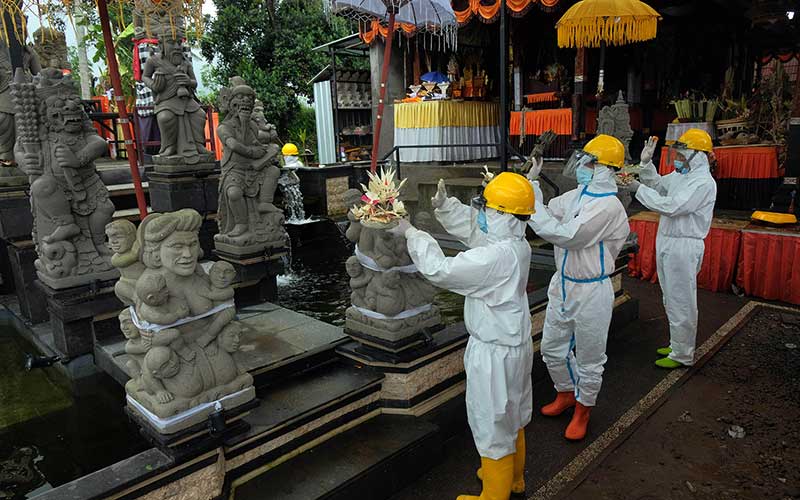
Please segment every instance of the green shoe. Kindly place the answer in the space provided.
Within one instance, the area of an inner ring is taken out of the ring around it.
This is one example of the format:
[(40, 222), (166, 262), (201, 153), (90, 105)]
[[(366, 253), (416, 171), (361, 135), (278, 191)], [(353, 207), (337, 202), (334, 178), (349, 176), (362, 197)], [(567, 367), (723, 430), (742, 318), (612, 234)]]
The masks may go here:
[(663, 357), (665, 358), (660, 359), (655, 362), (655, 365), (661, 368), (669, 369), (673, 369), (677, 368), (684, 367), (684, 365), (667, 357)]
[(663, 356), (668, 356), (672, 351), (671, 347), (667, 346), (667, 347), (658, 348), (656, 352), (657, 352), (658, 355)]

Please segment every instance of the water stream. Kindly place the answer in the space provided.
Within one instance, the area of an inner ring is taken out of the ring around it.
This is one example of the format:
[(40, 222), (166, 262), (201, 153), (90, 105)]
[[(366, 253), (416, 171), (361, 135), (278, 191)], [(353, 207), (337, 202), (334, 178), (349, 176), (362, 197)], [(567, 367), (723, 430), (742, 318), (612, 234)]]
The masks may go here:
[(286, 224), (302, 224), (314, 221), (311, 219), (307, 219), (305, 213), (303, 195), (300, 188), (299, 179), (293, 171), (282, 173), (278, 180), (278, 183), (283, 193), (284, 199), (284, 205), (286, 212)]

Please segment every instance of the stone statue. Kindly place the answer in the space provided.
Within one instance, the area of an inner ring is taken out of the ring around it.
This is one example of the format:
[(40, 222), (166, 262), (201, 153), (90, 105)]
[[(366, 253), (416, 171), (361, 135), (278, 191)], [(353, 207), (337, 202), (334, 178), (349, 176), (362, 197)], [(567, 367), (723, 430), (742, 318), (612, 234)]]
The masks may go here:
[(41, 27), (33, 33), (32, 39), (34, 43), (33, 47), (41, 62), (44, 67), (56, 68), (60, 70), (66, 69), (70, 69), (66, 38), (65, 32), (52, 28)]
[[(236, 270), (227, 262), (215, 262), (208, 276), (198, 262), (201, 252), (198, 235), (202, 222), (200, 214), (190, 208), (171, 213), (150, 215), (142, 222), (135, 236), (139, 262), (144, 268), (135, 282), (134, 304), (120, 315), (120, 326), (128, 340), (125, 349), (131, 359), (128, 369), (132, 378), (126, 385), (127, 395), (150, 414), (139, 412), (152, 421), (170, 418), (171, 422), (163, 432), (173, 432), (197, 423), (197, 412), (186, 412), (197, 405), (221, 400), (226, 409), (250, 401), (255, 395), (252, 376), (238, 368), (233, 355), (238, 349), (241, 327), (236, 323), (232, 284)], [(120, 257), (122, 276), (132, 264)]]
[(274, 128), (266, 124), (260, 126), (253, 114), (256, 93), (240, 77), (233, 77), (229, 87), (220, 91), (220, 107), (227, 115), (216, 130), (224, 149), (221, 165), (218, 217), (219, 233), (215, 237), (215, 246), (218, 251), (236, 255), (252, 254), (262, 252), (266, 248), (284, 247), (288, 236), (283, 226), (284, 213), (273, 204), (279, 176), (279, 147), (273, 141)]
[(184, 17), (179, 15), (175, 12), (166, 11), (163, 3), (156, 0), (134, 0), (133, 4), (132, 15), (134, 27), (134, 39), (153, 38), (156, 34), (175, 31), (176, 33), (185, 23)]
[[(436, 289), (417, 272), (407, 252), (405, 238), (392, 235), (385, 230), (366, 227), (356, 220), (352, 212), (348, 212), (349, 226), (345, 233), (347, 239), (356, 244), (355, 253), (345, 263), (350, 280), (352, 306), (346, 310), (346, 328), (357, 340), (361, 336), (373, 337), (390, 342), (397, 342), (419, 333), (422, 329), (440, 324), (439, 309), (432, 303)], [(359, 190), (349, 190), (343, 195), (346, 201), (355, 205), (361, 203)]]
[(632, 162), (629, 150), (629, 145), (630, 141), (633, 136), (633, 131), (630, 125), (629, 107), (625, 101), (622, 91), (619, 91), (618, 98), (615, 104), (603, 107), (598, 114), (598, 118), (597, 133), (611, 135), (619, 139), (625, 147), (625, 160), (627, 164)]
[(79, 95), (70, 77), (53, 68), (45, 68), (31, 84), (23, 73), (18, 71), (13, 85), (17, 133), (15, 156), (17, 163), (30, 179), (31, 206), (34, 218), (33, 236), (38, 256), (35, 266), (40, 280), (56, 289), (76, 286), (97, 280), (112, 279), (119, 275), (110, 262), (110, 252), (105, 243), (105, 227), (110, 221), (115, 209), (95, 168), (94, 161), (107, 151), (107, 144), (97, 133), (84, 111)]
[[(28, 180), (24, 173), (14, 165), (15, 124), (14, 119), (15, 110), (11, 94), (11, 84), (13, 77), (12, 65), (8, 47), (0, 36), (0, 185), (6, 186), (13, 185), (27, 185)], [(23, 71), (28, 74), (38, 74), (41, 69), (36, 55), (30, 48), (26, 46), (23, 61), (24, 66)]]
[(205, 148), (205, 134), (206, 116), (195, 94), (197, 83), (192, 64), (185, 55), (183, 45), (182, 32), (167, 29), (158, 36), (160, 52), (147, 58), (142, 75), (142, 82), (153, 91), (155, 104), (154, 109), (161, 136), (161, 147), (158, 155), (154, 156), (157, 170), (168, 172), (188, 171), (213, 168), (213, 155)]
[(108, 246), (114, 253), (111, 258), (111, 264), (119, 270), (121, 276), (115, 287), (115, 294), (126, 305), (134, 305), (136, 280), (140, 277), (144, 269), (144, 265), (139, 260), (139, 246), (136, 236), (136, 228), (133, 223), (125, 219), (121, 219), (110, 223), (106, 226), (105, 231), (108, 238)]

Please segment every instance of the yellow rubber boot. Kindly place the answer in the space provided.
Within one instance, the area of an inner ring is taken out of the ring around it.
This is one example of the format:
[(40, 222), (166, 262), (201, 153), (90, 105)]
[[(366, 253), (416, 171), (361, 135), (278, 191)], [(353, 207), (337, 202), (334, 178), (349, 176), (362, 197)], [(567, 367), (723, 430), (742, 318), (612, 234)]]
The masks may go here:
[(513, 481), (515, 464), (514, 460), (515, 454), (511, 454), (497, 460), (493, 460), (485, 457), (481, 457), (483, 482), (483, 489), (480, 496), (466, 495), (459, 495), (456, 500), (508, 500), (511, 492), (511, 486)]
[[(511, 490), (512, 495), (524, 495), (525, 489), (524, 471), (526, 455), (526, 447), (524, 429), (520, 429), (516, 441), (516, 451), (514, 455), (514, 472)], [(483, 481), (483, 469), (479, 468), (476, 473), (479, 480)]]

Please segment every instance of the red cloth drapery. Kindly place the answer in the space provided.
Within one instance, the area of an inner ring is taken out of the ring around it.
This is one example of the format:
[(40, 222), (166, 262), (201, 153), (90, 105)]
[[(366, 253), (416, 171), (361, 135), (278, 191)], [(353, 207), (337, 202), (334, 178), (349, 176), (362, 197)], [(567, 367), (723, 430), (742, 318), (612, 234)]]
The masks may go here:
[[(705, 251), (701, 270), (697, 278), (698, 288), (714, 291), (729, 291), (732, 283), (738, 260), (742, 226), (746, 226), (748, 222), (738, 221), (726, 221), (715, 220), (709, 233), (705, 240)], [(630, 275), (654, 283), (658, 283), (655, 248), (658, 224), (658, 216), (652, 212), (647, 212), (631, 217), (630, 222), (631, 231), (637, 233), (639, 242), (639, 252), (632, 255), (628, 265)]]
[(546, 92), (542, 93), (538, 93), (530, 94), (525, 95), (526, 103), (531, 104), (546, 102), (557, 102), (558, 100), (555, 92)]
[[(742, 146), (740, 147), (722, 147), (714, 148), (714, 152), (717, 162), (717, 168), (713, 176), (718, 179), (762, 179), (775, 178), (780, 176), (778, 164), (777, 146)], [(668, 162), (667, 147), (663, 147), (659, 167), (659, 173), (664, 176), (674, 170)]]
[[(369, 25), (359, 27), (359, 37), (368, 45), (372, 44), (372, 43), (378, 35), (385, 39), (388, 34), (388, 26), (385, 26), (376, 20), (373, 20)], [(410, 37), (415, 33), (416, 29), (413, 24), (403, 23), (396, 23), (396, 30), (401, 32)]]
[(141, 76), (142, 66), (140, 62), (139, 45), (146, 44), (152, 45), (154, 46), (158, 45), (158, 39), (152, 38), (146, 38), (140, 39), (133, 40), (133, 61), (132, 66), (134, 78), (135, 81), (141, 81)]
[[(500, 7), (502, 0), (495, 0), (490, 3), (486, 0), (466, 0), (466, 8), (463, 2), (451, 2), (456, 18), (459, 24), (463, 25), (469, 22), (474, 15), (478, 15), (481, 21), (489, 23), (494, 22), (498, 16)], [(507, 6), (512, 16), (522, 16), (529, 10), (532, 5), (538, 2), (543, 9), (550, 10), (558, 4), (559, 0), (505, 0)]]
[[(525, 112), (525, 135), (540, 135), (546, 131), (551, 130), (558, 135), (570, 135), (572, 132), (572, 110), (568, 108), (563, 109), (550, 109), (530, 111)], [(509, 125), (510, 135), (520, 135), (521, 131), (522, 112), (511, 112)]]
[(800, 305), (800, 233), (775, 230), (749, 228), (743, 231), (737, 276), (737, 285), (741, 287), (745, 293), (770, 300), (779, 300)]

